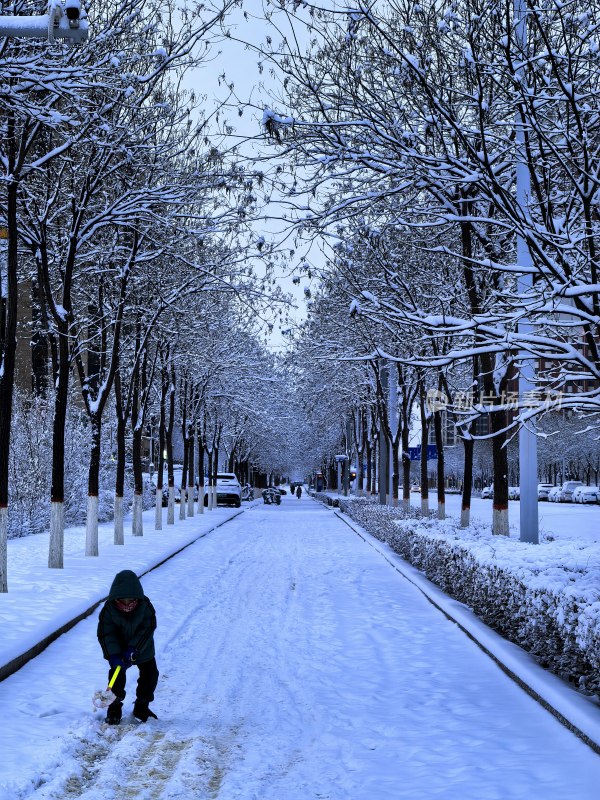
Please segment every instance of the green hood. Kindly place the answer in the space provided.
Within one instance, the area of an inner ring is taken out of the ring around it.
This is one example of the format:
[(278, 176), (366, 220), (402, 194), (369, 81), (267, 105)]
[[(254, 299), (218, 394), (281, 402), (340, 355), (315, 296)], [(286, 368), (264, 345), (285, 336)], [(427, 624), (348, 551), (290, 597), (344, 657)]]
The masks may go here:
[(131, 598), (140, 599), (144, 597), (144, 592), (139, 579), (133, 571), (129, 570), (123, 570), (116, 575), (111, 586), (108, 599), (113, 600), (124, 598)]

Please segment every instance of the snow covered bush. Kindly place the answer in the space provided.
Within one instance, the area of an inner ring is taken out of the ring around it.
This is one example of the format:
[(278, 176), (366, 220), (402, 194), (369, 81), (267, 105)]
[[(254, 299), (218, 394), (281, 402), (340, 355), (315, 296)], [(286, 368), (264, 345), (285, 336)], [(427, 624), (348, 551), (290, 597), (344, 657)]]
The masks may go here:
[(481, 523), (462, 530), (452, 518), (441, 522), (432, 517), (423, 518), (414, 508), (408, 513), (361, 499), (340, 498), (340, 508), (378, 539), (385, 542), (447, 594), (468, 606), (487, 624), (534, 656), (539, 663), (587, 693), (600, 693), (600, 545), (568, 542), (545, 542), (541, 545), (524, 544), (514, 538), (493, 536)]

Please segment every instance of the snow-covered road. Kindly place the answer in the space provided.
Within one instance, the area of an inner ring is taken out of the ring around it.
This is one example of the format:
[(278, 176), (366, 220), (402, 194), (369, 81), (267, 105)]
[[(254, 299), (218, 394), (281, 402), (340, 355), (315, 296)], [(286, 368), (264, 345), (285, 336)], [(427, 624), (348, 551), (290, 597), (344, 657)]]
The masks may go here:
[(91, 694), (105, 684), (106, 674), (95, 636), (96, 615), (83, 622), (0, 686), (0, 800), (76, 798), (94, 800), (219, 798), (223, 800), (419, 800), (432, 797), (448, 800), (536, 800), (593, 800), (600, 784), (600, 759), (512, 682), (467, 637), (331, 512), (314, 501), (286, 496), (280, 507), (258, 505), (204, 538), (142, 580), (158, 612), (157, 659), (161, 674), (154, 708), (160, 719), (141, 726), (131, 720), (128, 695), (124, 725), (108, 729), (91, 711)]

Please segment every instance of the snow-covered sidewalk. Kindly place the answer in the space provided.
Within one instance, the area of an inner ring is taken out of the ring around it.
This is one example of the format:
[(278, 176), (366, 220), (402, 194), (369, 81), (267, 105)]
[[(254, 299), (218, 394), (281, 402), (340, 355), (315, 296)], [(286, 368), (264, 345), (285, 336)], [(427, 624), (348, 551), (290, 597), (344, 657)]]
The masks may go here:
[(154, 531), (154, 509), (144, 512), (144, 537), (134, 537), (126, 533), (125, 546), (114, 546), (113, 522), (99, 525), (99, 557), (85, 557), (85, 527), (68, 528), (65, 532), (65, 567), (61, 570), (49, 570), (47, 566), (49, 535), (45, 534), (10, 540), (8, 544), (8, 571), (9, 593), (0, 595), (0, 669), (22, 655), (105, 597), (113, 577), (120, 569), (129, 568), (141, 575), (181, 548), (240, 512), (236, 509), (220, 507), (183, 521), (178, 519), (179, 510), (177, 506), (175, 525), (166, 526), (166, 509), (163, 509), (163, 531)]
[[(160, 720), (139, 727), (128, 720), (117, 729), (107, 728), (91, 710), (91, 695), (107, 678), (95, 635), (96, 613), (52, 644), (45, 652), (0, 685), (1, 800), (76, 798), (103, 800), (118, 798), (221, 798), (225, 800), (355, 800), (496, 799), (593, 800), (600, 782), (600, 758), (515, 685), (482, 651), (330, 510), (306, 497), (299, 501), (285, 496), (280, 507), (256, 505), (144, 577), (142, 583), (158, 610), (157, 656), (161, 677), (154, 706)], [(205, 524), (207, 516), (185, 521), (190, 533)], [(122, 555), (116, 569), (133, 565)]]

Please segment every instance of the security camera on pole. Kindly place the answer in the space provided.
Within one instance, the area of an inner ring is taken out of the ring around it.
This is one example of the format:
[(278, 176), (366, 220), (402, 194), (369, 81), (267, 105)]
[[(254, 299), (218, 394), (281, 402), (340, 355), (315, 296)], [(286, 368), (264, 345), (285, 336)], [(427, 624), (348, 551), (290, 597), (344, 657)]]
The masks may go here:
[(79, 0), (49, 0), (47, 13), (39, 16), (21, 16), (4, 15), (0, 16), (0, 37), (35, 39), (46, 39), (51, 43), (58, 39), (71, 40), (79, 44), (88, 38), (88, 24), (86, 11)]

